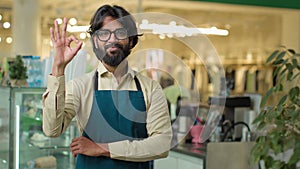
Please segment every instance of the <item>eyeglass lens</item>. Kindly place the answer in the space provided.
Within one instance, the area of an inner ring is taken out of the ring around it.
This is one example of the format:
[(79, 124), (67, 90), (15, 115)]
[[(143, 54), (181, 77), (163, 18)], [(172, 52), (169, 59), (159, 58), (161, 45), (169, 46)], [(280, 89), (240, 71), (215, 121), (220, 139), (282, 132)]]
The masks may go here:
[(120, 28), (118, 29), (117, 29), (113, 31), (107, 30), (108, 29), (98, 30), (97, 33), (97, 38), (98, 36), (99, 40), (104, 41), (106, 41), (110, 39), (112, 32), (116, 38), (116, 39), (121, 40), (126, 39), (127, 37), (127, 30), (124, 28)]

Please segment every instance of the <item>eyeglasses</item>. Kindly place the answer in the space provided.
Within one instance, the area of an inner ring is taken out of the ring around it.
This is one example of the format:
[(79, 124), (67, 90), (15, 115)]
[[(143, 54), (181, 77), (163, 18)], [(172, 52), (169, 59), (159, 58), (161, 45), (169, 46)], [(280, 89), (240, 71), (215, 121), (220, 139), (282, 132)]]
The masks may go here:
[(127, 30), (124, 28), (119, 28), (113, 31), (111, 31), (107, 29), (100, 29), (95, 32), (95, 33), (99, 40), (105, 42), (109, 40), (111, 36), (112, 32), (114, 34), (115, 38), (119, 40), (123, 40), (127, 38), (128, 37)]

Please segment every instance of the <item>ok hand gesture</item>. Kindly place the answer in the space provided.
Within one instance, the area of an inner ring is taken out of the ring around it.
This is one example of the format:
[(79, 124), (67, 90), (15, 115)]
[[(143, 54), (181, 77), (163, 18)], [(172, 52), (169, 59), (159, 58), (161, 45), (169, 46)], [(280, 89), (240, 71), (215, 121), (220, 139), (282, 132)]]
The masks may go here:
[[(50, 34), (52, 42), (54, 46), (55, 54), (54, 62), (52, 68), (52, 75), (57, 77), (63, 75), (64, 73), (65, 68), (67, 65), (74, 57), (80, 49), (82, 45), (82, 42), (80, 41), (73, 35), (66, 37), (66, 33), (68, 20), (64, 17), (63, 25), (61, 31), (57, 22), (58, 21), (54, 21), (54, 30), (51, 26), (50, 30)], [(75, 44), (75, 47), (71, 48), (71, 44), (74, 40)]]

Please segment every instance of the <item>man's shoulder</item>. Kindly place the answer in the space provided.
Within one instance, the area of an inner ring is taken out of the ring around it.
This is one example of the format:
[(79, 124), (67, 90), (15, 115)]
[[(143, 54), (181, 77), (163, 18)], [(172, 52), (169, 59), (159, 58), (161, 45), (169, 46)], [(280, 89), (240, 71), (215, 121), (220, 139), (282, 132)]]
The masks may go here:
[(72, 80), (71, 79), (71, 83), (76, 84), (82, 86), (86, 86), (91, 83), (91, 82), (93, 78), (94, 71), (87, 73), (79, 77), (75, 78)]
[(158, 82), (155, 80), (147, 76), (142, 73), (138, 72), (137, 71), (135, 75), (141, 83), (148, 88), (152, 88), (153, 89), (159, 87), (160, 87), (159, 82)]

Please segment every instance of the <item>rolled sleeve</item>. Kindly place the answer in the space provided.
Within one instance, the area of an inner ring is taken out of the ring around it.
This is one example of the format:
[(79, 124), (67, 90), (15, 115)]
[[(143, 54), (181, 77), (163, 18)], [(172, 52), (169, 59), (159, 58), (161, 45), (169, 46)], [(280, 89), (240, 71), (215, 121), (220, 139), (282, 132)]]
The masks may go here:
[(65, 115), (68, 114), (74, 114), (71, 112), (66, 112), (65, 109), (65, 76), (56, 77), (54, 76), (49, 75), (48, 78), (48, 83), (46, 92), (43, 95), (43, 130), (45, 134), (46, 135), (52, 137), (56, 137), (62, 134), (66, 127), (70, 122), (71, 119), (64, 118), (69, 116)]

